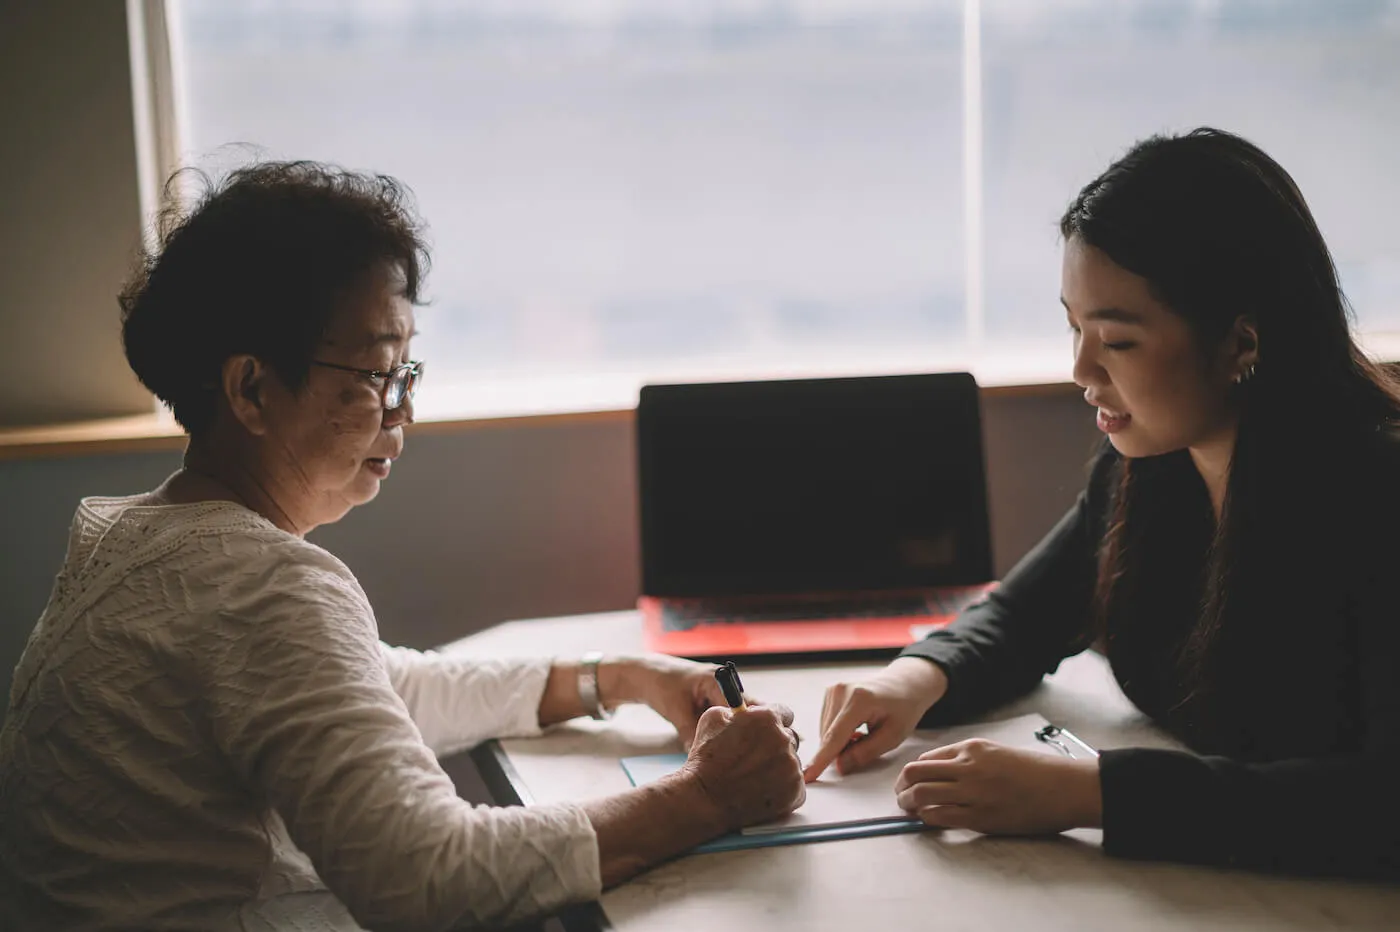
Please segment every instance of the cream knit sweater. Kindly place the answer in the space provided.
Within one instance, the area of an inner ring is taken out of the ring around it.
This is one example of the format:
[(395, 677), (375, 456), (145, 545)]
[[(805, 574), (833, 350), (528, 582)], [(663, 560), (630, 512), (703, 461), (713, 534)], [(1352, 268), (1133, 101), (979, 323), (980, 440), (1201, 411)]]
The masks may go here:
[(379, 642), (372, 608), (351, 572), (332, 555), (232, 503), (140, 507), (130, 499), (84, 499), (75, 515), (65, 564), (19, 664), (0, 740), (0, 928), (17, 930), (220, 929), (432, 929), (518, 919), (601, 891), (596, 835), (579, 807), (473, 808), (458, 797), (435, 757), (493, 736), (537, 734), (536, 710), (550, 667), (544, 661), (484, 662), (388, 647)]

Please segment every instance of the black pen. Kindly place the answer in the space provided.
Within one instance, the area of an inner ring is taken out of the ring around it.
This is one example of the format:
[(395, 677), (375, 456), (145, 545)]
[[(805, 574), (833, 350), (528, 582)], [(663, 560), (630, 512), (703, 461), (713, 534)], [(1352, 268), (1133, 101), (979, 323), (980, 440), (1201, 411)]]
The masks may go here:
[(724, 696), (726, 703), (734, 710), (747, 708), (743, 695), (742, 683), (734, 663), (730, 661), (720, 666), (715, 670), (714, 675)]

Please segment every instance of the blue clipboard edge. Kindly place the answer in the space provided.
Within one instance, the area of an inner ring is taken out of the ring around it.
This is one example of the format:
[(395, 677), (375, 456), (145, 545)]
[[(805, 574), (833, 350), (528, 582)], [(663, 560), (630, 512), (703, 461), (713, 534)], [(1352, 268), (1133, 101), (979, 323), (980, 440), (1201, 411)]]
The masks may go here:
[[(690, 850), (686, 854), (709, 853), (803, 844), (923, 831), (928, 827), (915, 818), (888, 817), (864, 822), (839, 825), (797, 827), (768, 833), (746, 834), (737, 832), (719, 837)], [(641, 758), (623, 758), (619, 763), (629, 782), (636, 787), (635, 776), (628, 764), (629, 760), (651, 758), (685, 758), (678, 754), (645, 755)]]
[[(910, 821), (828, 827), (768, 835), (748, 835), (732, 834), (715, 839), (691, 850), (689, 854), (719, 853), (729, 851), (918, 832), (928, 828), (922, 822)], [(491, 738), (467, 752), (495, 804), (505, 806), (533, 804), (533, 797), (498, 741)], [(608, 932), (615, 929), (598, 901), (566, 907), (554, 914), (566, 932)]]
[(928, 826), (917, 820), (891, 820), (860, 824), (820, 827), (762, 834), (746, 835), (735, 833), (718, 838), (692, 849), (691, 853), (713, 853), (769, 847), (783, 846), (927, 831)]

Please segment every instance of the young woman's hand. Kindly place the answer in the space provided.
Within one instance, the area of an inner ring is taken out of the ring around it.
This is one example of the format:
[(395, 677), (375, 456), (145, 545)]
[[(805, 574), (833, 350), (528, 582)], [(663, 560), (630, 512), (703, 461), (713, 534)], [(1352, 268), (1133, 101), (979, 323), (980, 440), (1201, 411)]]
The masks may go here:
[(804, 773), (806, 782), (816, 781), (834, 760), (842, 774), (862, 768), (903, 742), (912, 732), (926, 711), (945, 694), (949, 682), (943, 670), (931, 662), (915, 657), (900, 657), (874, 677), (861, 683), (839, 683), (826, 690), (821, 713), (820, 744)]
[(903, 768), (894, 786), (899, 806), (931, 826), (968, 829), (989, 834), (1050, 834), (1077, 827), (1101, 826), (1102, 806), (1097, 760), (1077, 760), (1036, 751), (1013, 748), (981, 739), (971, 739), (926, 752)]

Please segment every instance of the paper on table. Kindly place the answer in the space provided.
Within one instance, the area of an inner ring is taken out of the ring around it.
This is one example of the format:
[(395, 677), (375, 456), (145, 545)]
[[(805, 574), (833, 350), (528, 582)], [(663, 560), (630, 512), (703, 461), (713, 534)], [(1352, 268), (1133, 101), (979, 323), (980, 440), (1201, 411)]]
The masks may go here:
[(682, 753), (673, 753), (622, 758), (620, 763), (634, 786), (640, 786), (653, 782), (678, 770), (687, 761), (687, 755)]
[(743, 834), (759, 834), (824, 826), (885, 821), (917, 821), (897, 805), (893, 784), (902, 768), (928, 750), (974, 737), (984, 738), (1007, 745), (1053, 752), (1035, 737), (1035, 731), (1049, 723), (1039, 715), (1031, 714), (1006, 720), (916, 733), (897, 748), (863, 770), (853, 774), (839, 775), (833, 765), (819, 780), (807, 785), (807, 801), (801, 808), (782, 819), (744, 829)]
[[(899, 808), (895, 800), (894, 782), (903, 766), (927, 750), (977, 736), (1004, 744), (1054, 754), (1054, 749), (1035, 738), (1035, 731), (1049, 723), (1043, 717), (1031, 714), (1000, 721), (916, 733), (899, 747), (863, 771), (845, 776), (838, 775), (833, 766), (821, 779), (807, 786), (807, 798), (802, 808), (781, 819), (744, 829), (743, 835), (761, 835), (857, 824), (875, 824), (885, 822), (912, 822), (916, 820)], [(621, 762), (635, 786), (650, 782), (677, 770), (685, 760), (685, 755), (671, 754), (628, 758)]]

